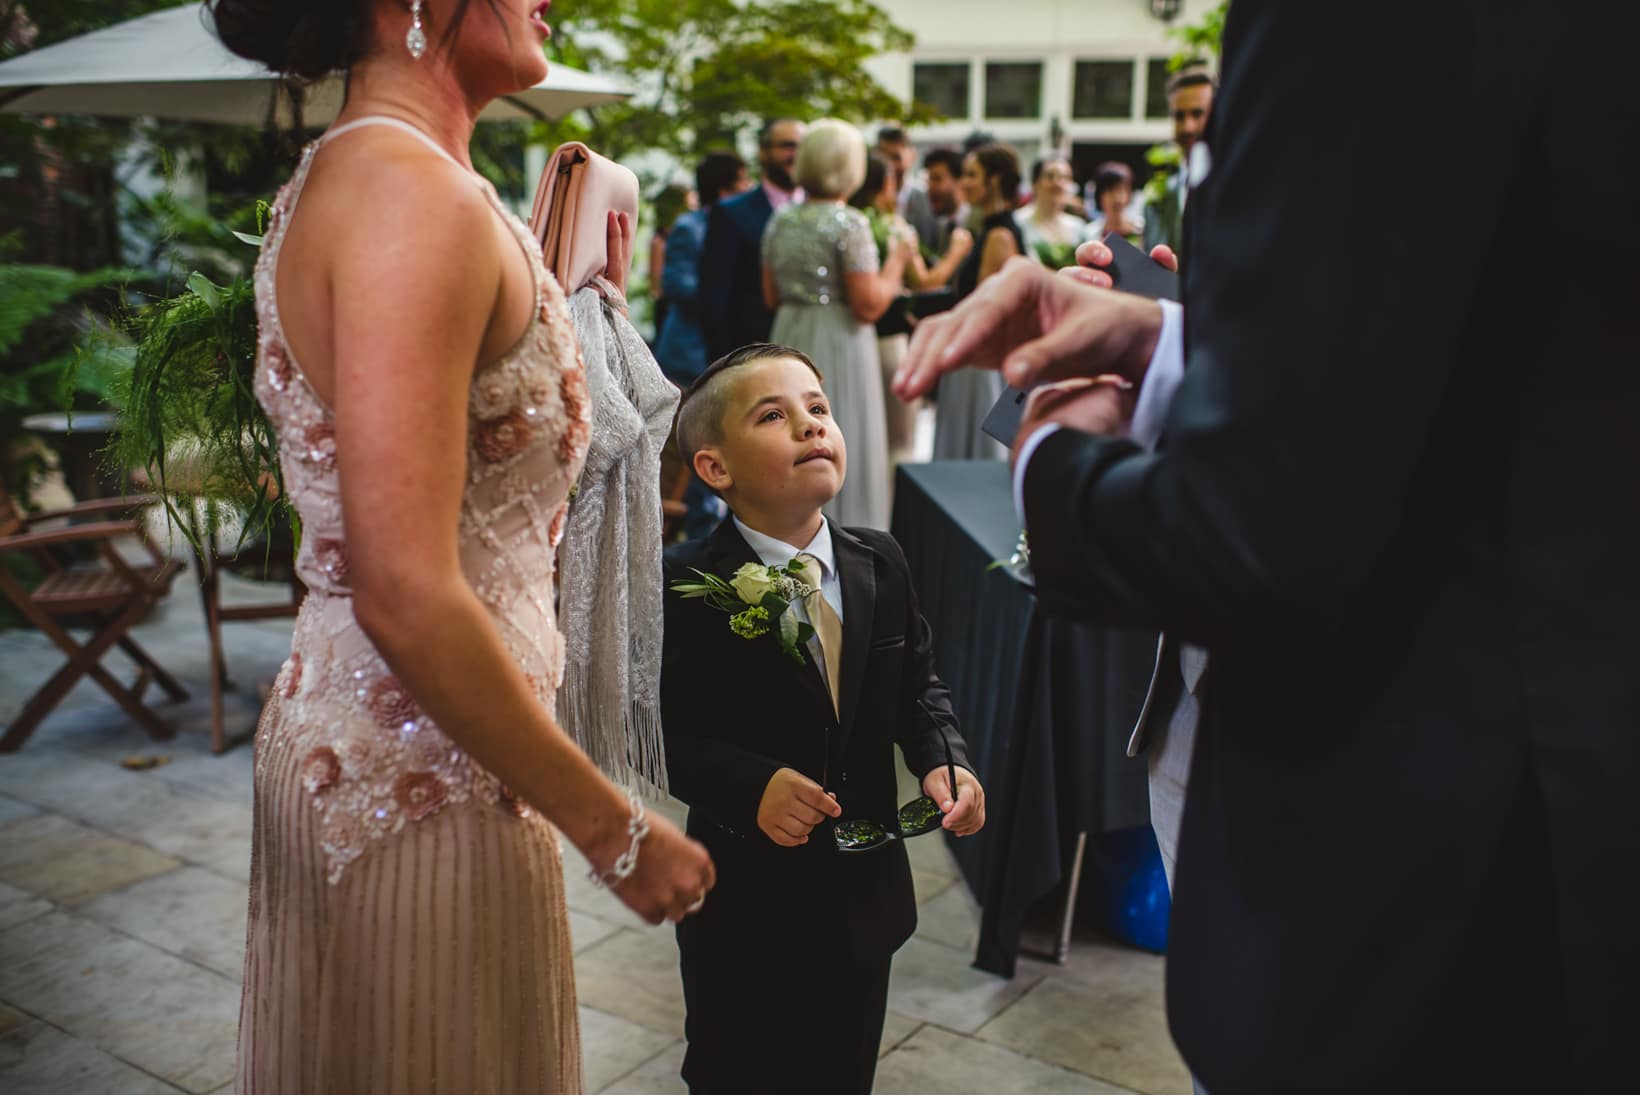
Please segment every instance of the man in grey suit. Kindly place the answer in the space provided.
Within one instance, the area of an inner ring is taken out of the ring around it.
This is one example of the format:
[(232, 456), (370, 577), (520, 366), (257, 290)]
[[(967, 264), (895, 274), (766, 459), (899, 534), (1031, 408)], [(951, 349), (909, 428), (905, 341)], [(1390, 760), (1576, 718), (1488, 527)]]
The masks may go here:
[(1146, 203), (1143, 241), (1147, 249), (1165, 245), (1177, 251), (1182, 247), (1183, 219), (1191, 188), (1199, 183), (1205, 172), (1195, 156), (1198, 145), (1203, 143), (1210, 123), (1215, 90), (1213, 78), (1205, 68), (1194, 66), (1180, 71), (1169, 80), (1168, 105), (1174, 128), (1174, 142), (1179, 151), (1179, 169), (1167, 180), (1162, 199)]

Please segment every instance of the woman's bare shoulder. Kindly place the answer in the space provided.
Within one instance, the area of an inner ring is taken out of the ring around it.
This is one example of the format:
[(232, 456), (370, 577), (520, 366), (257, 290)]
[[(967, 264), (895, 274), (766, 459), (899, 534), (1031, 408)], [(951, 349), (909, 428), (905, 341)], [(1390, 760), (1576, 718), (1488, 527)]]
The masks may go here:
[[(493, 215), (478, 178), (403, 133), (387, 131), (352, 133), (326, 147), (315, 164), (302, 196), (302, 211), (316, 240), (338, 256), (371, 254), (381, 263), (388, 255), (415, 268), (453, 250), (477, 257), (492, 234), (481, 231)], [(393, 274), (384, 262), (384, 276)]]

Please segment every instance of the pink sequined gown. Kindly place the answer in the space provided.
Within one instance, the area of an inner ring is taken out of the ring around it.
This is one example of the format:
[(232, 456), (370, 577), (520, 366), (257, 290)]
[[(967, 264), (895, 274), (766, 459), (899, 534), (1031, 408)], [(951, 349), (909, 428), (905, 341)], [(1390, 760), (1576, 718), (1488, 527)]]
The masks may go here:
[[(298, 568), (310, 591), (256, 738), (254, 845), (236, 1091), (243, 1093), (579, 1093), (582, 1079), (571, 945), (556, 832), (431, 724), (353, 619), (332, 413), (313, 391), (287, 346), (275, 297), (275, 272), (283, 240), (320, 142), (309, 149), (276, 204), (255, 276), (261, 343), (256, 392), (277, 428), (285, 483), (304, 523)], [(536, 240), (480, 178), (474, 177), (526, 252), (538, 289), (537, 314), (518, 346), (474, 377), (469, 396), (468, 471), (459, 528), (463, 573), (549, 708), (564, 667), (554, 608), (554, 556), (591, 428), (586, 387), (564, 294), (543, 266)]]

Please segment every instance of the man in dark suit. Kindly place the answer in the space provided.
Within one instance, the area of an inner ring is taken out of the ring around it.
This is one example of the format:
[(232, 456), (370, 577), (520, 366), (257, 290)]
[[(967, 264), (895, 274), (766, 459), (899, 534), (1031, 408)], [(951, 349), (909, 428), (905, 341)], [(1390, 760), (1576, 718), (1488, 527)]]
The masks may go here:
[[(819, 511), (842, 483), (847, 448), (825, 410), (818, 373), (803, 355), (781, 347), (753, 346), (717, 363), (692, 387), (679, 413), (679, 441), (702, 479), (724, 494), (734, 512), (710, 537), (668, 549), (662, 704), (671, 790), (691, 807), (687, 828), (712, 854), (719, 882), (703, 908), (679, 929), (689, 1046), (682, 1073), (696, 1095), (779, 1092), (795, 1095), (869, 1095), (884, 1022), (891, 957), (916, 928), (916, 905), (903, 840), (861, 852), (839, 853), (832, 827), (855, 820), (878, 822), (895, 832), (898, 812), (895, 744), (955, 835), (974, 833), (984, 821), (983, 792), (971, 772), (900, 548), (884, 531), (833, 527)], [(792, 605), (815, 630), (798, 660), (782, 648), (773, 619), (759, 635), (732, 628), (726, 610), (672, 588), (710, 574), (725, 582), (766, 580), (767, 568), (807, 560), (813, 595)], [(955, 765), (958, 791), (953, 803), (948, 772)]]
[(793, 175), (797, 150), (804, 134), (804, 124), (792, 119), (780, 119), (766, 124), (759, 136), (760, 183), (746, 192), (719, 202), (711, 209), (700, 260), (699, 285), (702, 327), (709, 361), (715, 361), (738, 347), (768, 341), (774, 316), (763, 300), (761, 245), (763, 232), (771, 215), (786, 203), (801, 197)]
[[(1040, 595), (1063, 612), (1153, 626), (1211, 649), (1181, 837), (1168, 973), (1170, 1023), (1186, 1059), (1211, 1093), (1627, 1090), (1640, 1070), (1640, 715), (1640, 432), (1640, 371), (1632, 366), (1640, 216), (1625, 162), (1587, 150), (1640, 148), (1640, 125), (1621, 66), (1590, 65), (1604, 43), (1640, 33), (1638, 9), (1609, 0), (1565, 10), (1467, 0), (1389, 2), (1362, 20), (1342, 0), (1238, 1), (1231, 9), (1212, 135), (1213, 169), (1190, 199), (1182, 339), (1156, 305), (1017, 267), (916, 339), (901, 389), (915, 395), (951, 360), (1003, 365), (1011, 381), (1121, 373), (1148, 388), (1172, 344), (1183, 372), (1158, 452), (1096, 434), (1119, 422), (1123, 393), (1101, 384), (1039, 395), (1021, 432), (1019, 485)], [(1553, 245), (1524, 242), (1519, 226), (1548, 195), (1574, 196), (1606, 208), (1605, 234), (1554, 263)], [(1449, 194), (1439, 236), (1424, 231), (1426, 194)], [(1388, 76), (1339, 94), (1338, 72)]]

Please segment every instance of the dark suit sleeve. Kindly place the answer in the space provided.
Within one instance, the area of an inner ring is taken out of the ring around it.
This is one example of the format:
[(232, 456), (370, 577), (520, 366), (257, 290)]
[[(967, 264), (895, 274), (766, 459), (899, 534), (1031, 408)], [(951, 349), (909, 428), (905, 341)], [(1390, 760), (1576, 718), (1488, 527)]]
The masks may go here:
[(699, 280), (700, 320), (709, 360), (715, 360), (730, 350), (729, 315), (738, 246), (738, 234), (730, 214), (720, 201), (712, 207), (699, 262)]
[(670, 791), (678, 798), (703, 812), (724, 827), (747, 837), (758, 835), (757, 810), (768, 782), (783, 765), (717, 737), (725, 720), (737, 717), (732, 674), (726, 675), (722, 666), (713, 666), (703, 654), (716, 646), (700, 640), (700, 628), (714, 625), (727, 627), (726, 619), (710, 620), (706, 614), (722, 615), (696, 601), (687, 601), (670, 591), (671, 582), (694, 577), (686, 567), (674, 567), (669, 559), (666, 571), (667, 586), (661, 688), (661, 705)]
[(946, 746), (949, 742), (952, 760), (959, 766), (972, 770), (951, 703), (949, 688), (937, 674), (934, 662), (932, 631), (922, 614), (903, 551), (890, 534), (875, 532), (872, 545), (888, 563), (895, 580), (904, 584), (907, 608), (905, 623), (906, 644), (897, 735), (908, 769), (919, 781), (931, 771), (946, 763)]
[(697, 234), (686, 224), (678, 224), (667, 236), (662, 288), (664, 299), (682, 310), (685, 315), (696, 316), (699, 312), (697, 298), (700, 285), (700, 253)]
[[(1397, 1), (1363, 21), (1341, 0), (1273, 0), (1233, 5), (1225, 45), (1226, 73), (1213, 118), (1213, 170), (1189, 200), (1186, 250), (1186, 370), (1158, 454), (1066, 430), (1042, 443), (1028, 466), (1023, 489), (1033, 568), (1040, 594), (1051, 609), (1133, 625), (1159, 626), (1184, 639), (1279, 641), (1326, 632), (1362, 591), (1396, 535), (1470, 318), (1466, 310), (1498, 232), (1506, 188), (1486, 183), (1521, 173), (1522, 145), (1499, 132), (1502, 122), (1455, 117), (1458, 104), (1472, 100), (1455, 82), (1486, 77), (1449, 61), (1455, 44), (1499, 32), (1482, 20), (1464, 21), (1465, 7)], [(1463, 200), (1442, 204), (1433, 233), (1427, 195), (1460, 192)], [(1386, 79), (1338, 81), (1337, 73), (1385, 71)]]

